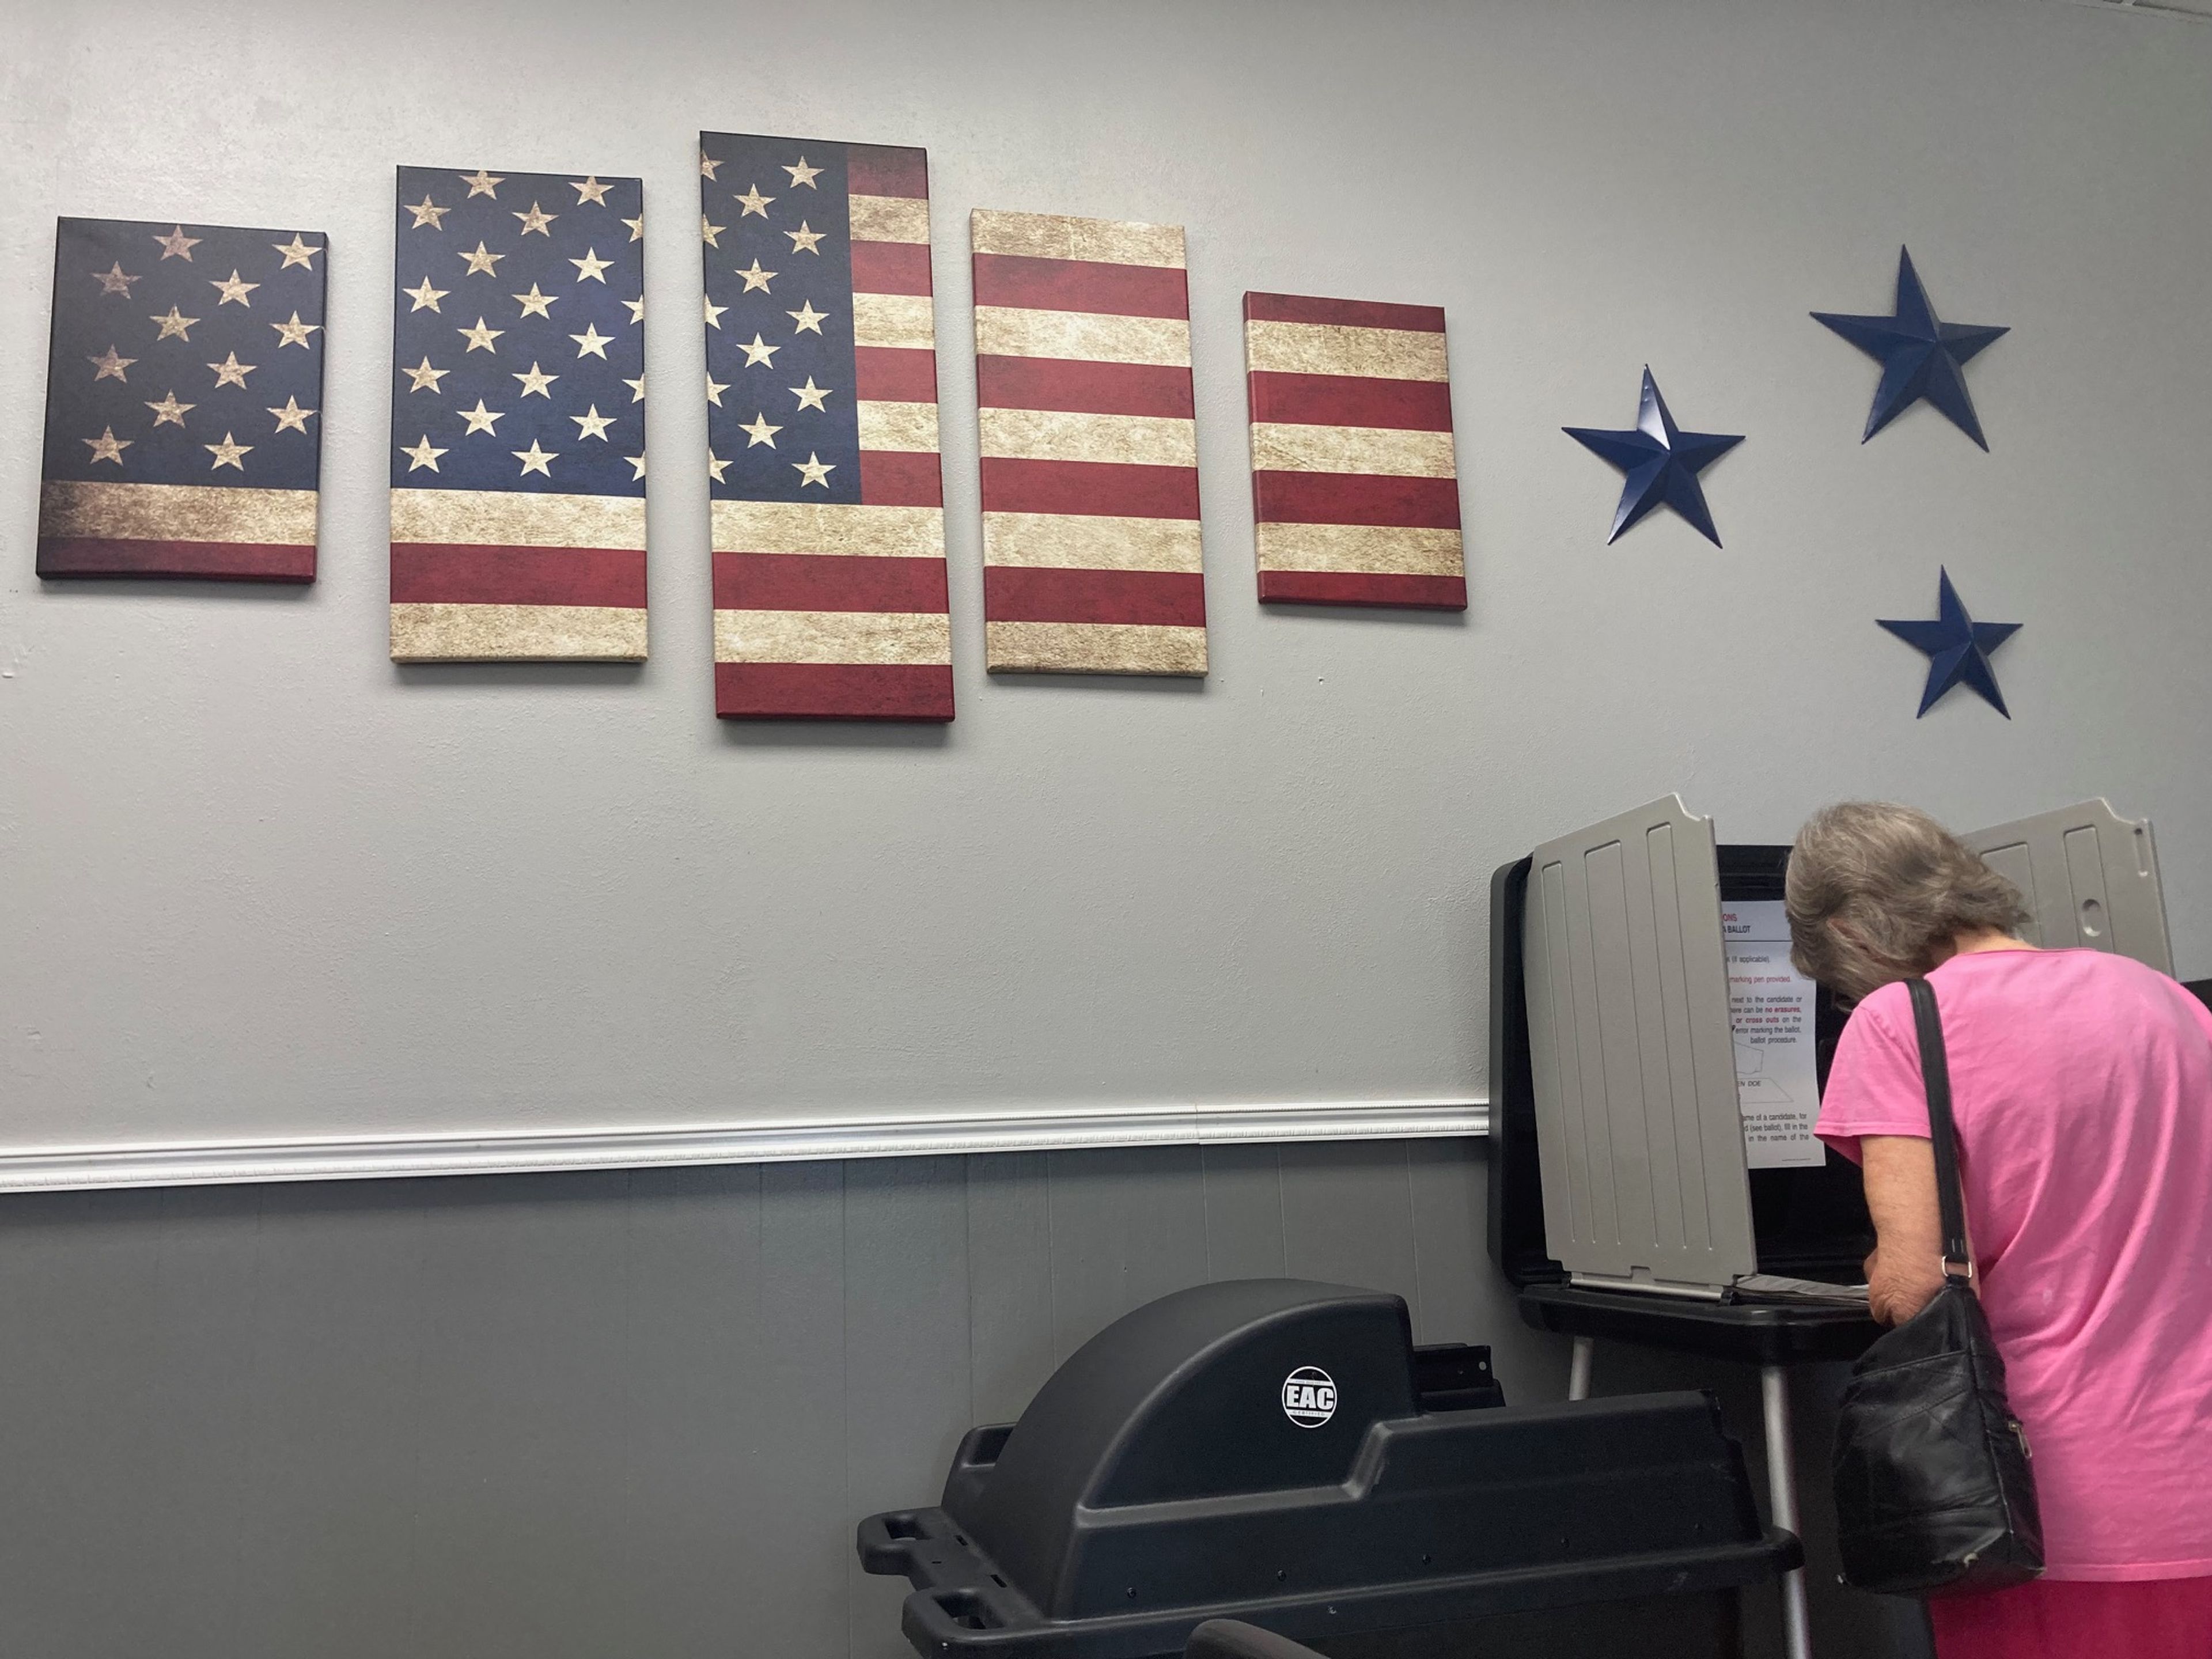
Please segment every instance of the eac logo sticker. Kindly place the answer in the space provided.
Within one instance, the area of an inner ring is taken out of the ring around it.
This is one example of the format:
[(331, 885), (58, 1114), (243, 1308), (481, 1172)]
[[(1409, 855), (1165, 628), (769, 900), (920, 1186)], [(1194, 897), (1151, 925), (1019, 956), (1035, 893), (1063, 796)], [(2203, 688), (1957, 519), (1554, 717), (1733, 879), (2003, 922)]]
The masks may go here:
[(1338, 1397), (1336, 1385), (1328, 1373), (1316, 1367), (1302, 1366), (1291, 1372), (1282, 1385), (1281, 1403), (1285, 1414), (1294, 1425), (1312, 1430), (1326, 1425), (1334, 1414)]

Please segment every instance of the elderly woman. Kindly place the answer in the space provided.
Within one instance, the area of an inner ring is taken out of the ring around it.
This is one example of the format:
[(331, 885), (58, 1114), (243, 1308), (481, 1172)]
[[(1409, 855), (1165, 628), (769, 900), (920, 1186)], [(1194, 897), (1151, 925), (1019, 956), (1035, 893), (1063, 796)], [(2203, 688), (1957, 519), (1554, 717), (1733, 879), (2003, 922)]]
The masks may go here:
[(2015, 936), (2027, 917), (2018, 891), (1927, 815), (1901, 805), (1854, 803), (1824, 809), (1799, 832), (1785, 890), (1796, 963), (1856, 1006), (1838, 1048), (1817, 1126), (1820, 1138), (1862, 1164), (1879, 1247), (1866, 1265), (1875, 1316), (1895, 1323), (1915, 1315), (1941, 1285), (1941, 1247), (1930, 1132), (1905, 978), (1925, 976), (1935, 990), (1945, 1030), (1976, 1280), (2033, 1452), (2048, 1561), (2044, 1578), (2018, 1589), (1931, 1602), (1940, 1658), (2202, 1659), (2212, 1655), (2212, 1013), (2167, 976), (2125, 957), (2087, 950), (2036, 950)]

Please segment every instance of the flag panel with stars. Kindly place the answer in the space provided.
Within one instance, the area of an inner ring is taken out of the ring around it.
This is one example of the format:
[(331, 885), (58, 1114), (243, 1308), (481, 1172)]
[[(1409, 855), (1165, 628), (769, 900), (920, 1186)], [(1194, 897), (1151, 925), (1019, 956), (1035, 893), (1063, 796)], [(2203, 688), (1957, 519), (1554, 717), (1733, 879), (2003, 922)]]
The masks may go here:
[(938, 431), (926, 152), (920, 149), (703, 132), (700, 140), (718, 714), (731, 718), (951, 720), (954, 712)]
[(64, 217), (58, 222), (36, 570), (41, 577), (161, 576), (306, 582), (315, 577), (326, 238), (319, 233)]
[(1245, 325), (1259, 595), (1261, 601), (1465, 610), (1467, 599), (1443, 315), (1441, 307), (1247, 293)]
[(634, 660), (646, 656), (645, 429), (641, 180), (631, 179), (403, 167), (397, 176), (392, 473), (392, 653), (396, 660)]
[(978, 210), (971, 216), (976, 332), (987, 659), (992, 672), (1089, 672), (1204, 676), (1207, 663), (1184, 234), (1180, 227)]

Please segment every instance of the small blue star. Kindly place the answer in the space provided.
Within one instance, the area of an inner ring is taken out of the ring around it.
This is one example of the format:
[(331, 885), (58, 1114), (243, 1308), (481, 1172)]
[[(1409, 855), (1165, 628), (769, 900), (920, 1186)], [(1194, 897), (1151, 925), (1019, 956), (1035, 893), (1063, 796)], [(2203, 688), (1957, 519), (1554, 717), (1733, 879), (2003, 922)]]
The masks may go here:
[(1721, 544), (1698, 479), (1699, 472), (1744, 440), (1742, 436), (1686, 432), (1677, 427), (1647, 366), (1644, 371), (1638, 428), (1626, 431), (1566, 428), (1562, 430), (1625, 473), (1624, 486), (1607, 544), (1662, 505), (1670, 506), (1717, 547)]
[(1893, 317), (1877, 317), (1812, 313), (1814, 319), (1882, 362), (1882, 370), (1862, 441), (1869, 440), (1916, 401), (1927, 399), (1985, 451), (1989, 448), (1966, 387), (1962, 366), (2009, 329), (2002, 326), (1945, 324), (1938, 319), (1906, 250), (1901, 249)]
[(1945, 570), (1939, 570), (1939, 617), (1933, 621), (1880, 620), (1878, 624), (1930, 657), (1927, 680), (1917, 717), (1922, 716), (1954, 685), (1966, 684), (2009, 720), (2008, 713), (1989, 661), (1989, 654), (2020, 629), (2020, 623), (1984, 623), (1972, 620)]

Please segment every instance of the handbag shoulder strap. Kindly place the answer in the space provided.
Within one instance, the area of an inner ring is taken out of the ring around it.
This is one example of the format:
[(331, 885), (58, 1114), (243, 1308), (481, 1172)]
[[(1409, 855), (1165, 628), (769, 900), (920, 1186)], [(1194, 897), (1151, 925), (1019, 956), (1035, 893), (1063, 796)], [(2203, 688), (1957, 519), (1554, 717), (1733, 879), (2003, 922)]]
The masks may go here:
[(1947, 1277), (1971, 1279), (1971, 1265), (1946, 1050), (1938, 1005), (1932, 988), (1925, 979), (1914, 978), (1906, 981), (1913, 1008), (1930, 1124), (1942, 1237), (1943, 1269)]

